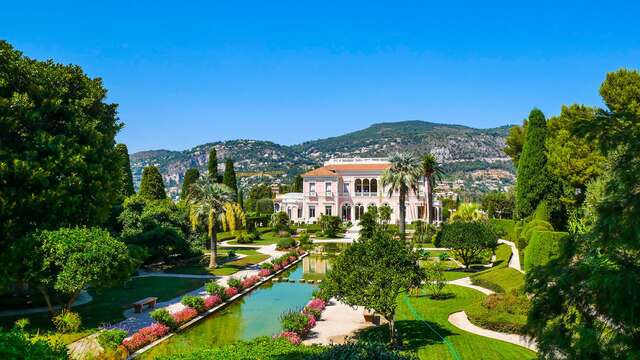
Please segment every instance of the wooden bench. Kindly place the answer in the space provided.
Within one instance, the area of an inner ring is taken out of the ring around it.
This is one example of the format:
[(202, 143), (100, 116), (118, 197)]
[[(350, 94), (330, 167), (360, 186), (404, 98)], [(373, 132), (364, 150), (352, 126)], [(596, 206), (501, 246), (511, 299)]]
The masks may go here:
[(151, 308), (155, 307), (158, 298), (156, 297), (149, 297), (142, 299), (133, 303), (133, 307), (136, 313), (141, 313), (143, 309), (144, 305), (148, 305), (150, 309)]

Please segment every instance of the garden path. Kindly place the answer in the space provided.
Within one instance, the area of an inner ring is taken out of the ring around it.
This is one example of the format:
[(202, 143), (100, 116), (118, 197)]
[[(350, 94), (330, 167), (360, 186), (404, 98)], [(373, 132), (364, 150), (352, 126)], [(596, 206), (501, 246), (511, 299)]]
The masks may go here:
[(533, 351), (537, 352), (537, 345), (536, 341), (525, 336), (516, 334), (510, 334), (498, 332), (478, 327), (470, 322), (465, 312), (463, 310), (449, 315), (448, 320), (450, 323), (458, 328), (471, 333), (482, 336), (515, 344), (529, 349)]
[(473, 289), (481, 292), (486, 295), (490, 295), (495, 293), (494, 291), (475, 285), (473, 285), (470, 277), (466, 277), (458, 279), (451, 281), (446, 282), (450, 284), (461, 286)]
[(302, 342), (305, 344), (322, 344), (324, 345), (342, 343), (345, 341), (346, 337), (351, 336), (357, 331), (373, 325), (364, 321), (364, 308), (360, 307), (351, 307), (333, 298), (332, 298), (327, 305), (323, 312), (320, 320), (318, 320), (309, 337)]
[(512, 251), (512, 255), (509, 261), (509, 267), (513, 268), (521, 272), (522, 273), (524, 273), (521, 266), (519, 252), (514, 242), (508, 241), (503, 239), (499, 239), (497, 243), (504, 244), (505, 244), (511, 247)]

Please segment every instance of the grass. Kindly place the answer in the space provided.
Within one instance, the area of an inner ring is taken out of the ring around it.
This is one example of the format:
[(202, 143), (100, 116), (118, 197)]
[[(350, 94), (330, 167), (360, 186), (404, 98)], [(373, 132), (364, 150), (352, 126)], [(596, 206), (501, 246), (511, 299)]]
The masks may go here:
[(240, 244), (235, 240), (230, 241), (226, 244), (233, 245), (269, 245), (276, 244), (283, 237), (278, 237), (276, 233), (275, 233), (271, 231), (262, 234), (260, 239), (248, 244)]
[(511, 255), (511, 249), (508, 245), (502, 244), (496, 250), (496, 260), (493, 267), (483, 271), (476, 273), (471, 276), (472, 283), (476, 285), (491, 289), (496, 292), (503, 292), (521, 288), (524, 284), (524, 274), (514, 269), (508, 267), (509, 259)]
[[(166, 301), (203, 286), (205, 279), (193, 279), (158, 277), (145, 277), (143, 278), (132, 278), (126, 285), (98, 291), (89, 290), (93, 300), (87, 304), (73, 307), (73, 311), (78, 312), (82, 319), (82, 327), (80, 332), (64, 335), (63, 341), (69, 343), (91, 333), (96, 328), (104, 324), (112, 324), (124, 320), (122, 312), (130, 307), (132, 303), (143, 298), (151, 296), (158, 297), (159, 302)], [(0, 317), (0, 324), (4, 327), (11, 327), (15, 320), (22, 318), (27, 318), (31, 321), (27, 329), (32, 330), (49, 331), (54, 330), (48, 313), (38, 313), (7, 317)]]
[(255, 255), (249, 255), (240, 259), (233, 261), (227, 262), (216, 268), (211, 272), (215, 275), (223, 276), (233, 274), (241, 270), (247, 266), (256, 264), (268, 259), (271, 256), (263, 254), (259, 254)]
[[(457, 286), (449, 285), (444, 289), (453, 296), (443, 300), (433, 300), (426, 296), (418, 297), (410, 297), (406, 300), (424, 321), (417, 320), (402, 296), (397, 310), (396, 321), (398, 332), (402, 340), (403, 349), (416, 355), (421, 359), (453, 359), (445, 340), (450, 343), (462, 359), (479, 359), (488, 360), (511, 359), (535, 359), (535, 353), (522, 347), (504, 342), (468, 333), (457, 328), (448, 322), (449, 314), (475, 306), (484, 299), (484, 295), (474, 290)], [(360, 338), (388, 339), (388, 329), (386, 325), (365, 330), (360, 334)]]
[(465, 309), (470, 321), (480, 327), (496, 331), (510, 333), (522, 333), (523, 328), (527, 320), (527, 316), (528, 306), (511, 301), (505, 300), (505, 295), (512, 299), (516, 296), (520, 298), (520, 301), (529, 302), (524, 295), (516, 295), (512, 293), (510, 294), (497, 294), (491, 296), (494, 303), (497, 304), (495, 308), (490, 308), (480, 303), (474, 304)]
[(223, 248), (224, 250), (218, 252), (223, 256), (217, 256), (218, 267), (212, 270), (208, 267), (209, 263), (209, 259), (207, 255), (204, 256), (200, 262), (175, 266), (166, 270), (166, 272), (181, 274), (210, 275), (217, 275), (221, 276), (233, 274), (247, 266), (259, 263), (269, 258), (269, 255), (263, 254), (256, 251), (256, 249), (238, 248), (235, 250), (237, 254), (243, 254), (247, 256), (235, 260), (231, 260), (227, 256), (228, 251), (234, 248)]

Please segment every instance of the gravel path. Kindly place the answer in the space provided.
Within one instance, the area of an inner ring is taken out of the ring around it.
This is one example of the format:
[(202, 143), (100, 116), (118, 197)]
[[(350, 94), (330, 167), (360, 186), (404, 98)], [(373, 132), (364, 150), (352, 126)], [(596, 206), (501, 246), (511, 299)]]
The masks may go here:
[(481, 328), (471, 323), (463, 310), (449, 315), (448, 320), (451, 324), (462, 330), (478, 335), (494, 339), (503, 341), (524, 347), (536, 352), (537, 352), (537, 346), (536, 341), (522, 335), (503, 333)]
[(309, 337), (302, 342), (305, 344), (321, 344), (326, 345), (334, 343), (343, 343), (346, 337), (352, 335), (358, 330), (373, 326), (373, 324), (365, 322), (363, 316), (364, 308), (360, 307), (353, 308), (332, 298), (323, 312), (320, 320), (318, 320)]
[(465, 287), (473, 289), (481, 292), (486, 295), (490, 295), (495, 293), (494, 291), (479, 286), (473, 285), (471, 280), (470, 277), (465, 277), (455, 280), (446, 282), (450, 284), (451, 284)]

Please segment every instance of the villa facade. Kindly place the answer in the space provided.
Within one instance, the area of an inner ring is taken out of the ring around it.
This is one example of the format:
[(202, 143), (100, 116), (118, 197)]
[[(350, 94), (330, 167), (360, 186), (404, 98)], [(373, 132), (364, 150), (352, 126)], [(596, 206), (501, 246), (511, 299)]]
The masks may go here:
[[(325, 162), (323, 166), (303, 174), (303, 193), (277, 194), (274, 205), (276, 211), (285, 211), (294, 222), (314, 223), (323, 214), (338, 216), (344, 221), (357, 222), (368, 207), (373, 205), (377, 206), (388, 205), (392, 208), (391, 223), (399, 223), (399, 196), (397, 192), (389, 195), (388, 188), (383, 188), (381, 184), (381, 178), (384, 171), (390, 168), (391, 164), (386, 159), (378, 158), (350, 158), (348, 159), (333, 159)], [(420, 185), (418, 193), (410, 192), (406, 200), (406, 219), (407, 223), (418, 219), (425, 220), (426, 216), (425, 210), (426, 196), (424, 191), (425, 185), (423, 178)], [(438, 220), (442, 218), (440, 205), (440, 201), (434, 201), (434, 218)]]

